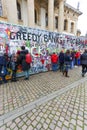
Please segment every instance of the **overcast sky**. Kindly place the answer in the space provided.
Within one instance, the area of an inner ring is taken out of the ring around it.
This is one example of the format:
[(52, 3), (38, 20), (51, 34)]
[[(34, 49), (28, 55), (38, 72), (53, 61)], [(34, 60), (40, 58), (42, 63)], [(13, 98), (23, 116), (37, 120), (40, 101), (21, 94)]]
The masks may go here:
[(78, 27), (77, 25), (78, 29), (80, 29), (82, 34), (80, 35), (85, 35), (87, 32), (87, 0), (67, 0), (66, 2), (72, 6), (76, 8), (77, 8), (78, 1), (79, 3), (79, 10), (83, 13), (80, 17), (79, 15), (78, 23)]

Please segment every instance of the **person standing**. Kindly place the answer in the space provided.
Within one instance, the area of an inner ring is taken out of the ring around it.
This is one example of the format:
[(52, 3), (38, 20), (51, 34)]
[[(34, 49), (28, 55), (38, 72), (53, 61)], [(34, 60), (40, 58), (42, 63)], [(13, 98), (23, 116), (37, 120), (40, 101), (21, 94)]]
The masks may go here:
[(7, 83), (6, 77), (7, 73), (7, 62), (6, 55), (2, 53), (0, 53), (0, 76), (2, 80), (2, 81), (0, 79), (0, 84), (4, 83), (2, 82), (6, 83)]
[(82, 77), (84, 77), (87, 71), (87, 49), (85, 49), (83, 54), (82, 54), (80, 58), (82, 69)]
[(14, 53), (13, 52), (11, 59), (11, 63), (12, 75), (11, 80), (12, 82), (16, 82), (17, 80), (16, 74), (17, 70), (18, 63), (17, 62), (17, 55)]
[(52, 70), (55, 71), (57, 71), (58, 67), (58, 56), (57, 53), (56, 55), (54, 51), (53, 54), (51, 56)]
[(65, 73), (65, 77), (69, 77), (68, 73), (70, 66), (71, 58), (70, 54), (70, 50), (67, 50), (64, 57), (64, 62), (65, 68), (63, 72), (63, 76)]
[[(24, 80), (28, 80), (29, 78), (30, 62), (31, 64), (32, 61), (30, 53), (29, 54), (28, 50), (25, 49), (25, 46), (22, 46), (21, 49), (22, 49), (20, 53), (19, 60), (20, 58), (20, 62), (22, 66), (22, 70), (24, 71), (24, 76), (25, 76)], [(30, 60), (30, 61), (29, 62), (29, 60)]]
[(59, 54), (59, 66), (60, 72), (62, 72), (64, 67), (64, 53), (62, 49), (61, 52)]

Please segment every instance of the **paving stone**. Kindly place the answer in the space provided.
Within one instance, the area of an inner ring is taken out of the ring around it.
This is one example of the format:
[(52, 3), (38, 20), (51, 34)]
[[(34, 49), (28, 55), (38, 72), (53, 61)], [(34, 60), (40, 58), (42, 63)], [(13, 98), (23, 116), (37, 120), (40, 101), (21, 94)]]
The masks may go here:
[(60, 127), (56, 127), (55, 130), (61, 130), (61, 128)]
[(78, 126), (76, 126), (76, 130), (82, 130), (82, 127)]
[[(6, 128), (6, 130), (10, 130), (10, 128)], [(14, 128), (14, 130), (18, 130), (16, 129)]]
[(47, 125), (48, 124), (52, 121), (48, 118), (46, 120)]
[(35, 127), (36, 127), (36, 126), (38, 122), (35, 120), (32, 122), (32, 126)]
[(62, 123), (64, 121), (64, 117), (60, 117), (59, 121), (60, 120)]
[(51, 123), (49, 126), (50, 129), (53, 130), (54, 130), (55, 126), (54, 123)]
[(25, 126), (24, 124), (22, 127), (22, 130), (26, 130), (27, 128), (26, 124)]
[(65, 125), (64, 127), (63, 125), (62, 130), (68, 130), (68, 129)]
[(48, 124), (44, 123), (43, 126), (44, 129), (46, 130), (48, 128)]
[(75, 119), (77, 118), (77, 115), (76, 114), (72, 114), (72, 118)]
[(82, 127), (83, 126), (83, 122), (79, 120), (77, 120), (77, 124)]
[[(20, 129), (33, 130), (59, 130), (79, 130), (83, 128), (86, 130), (87, 126), (86, 121), (87, 123), (87, 96), (86, 98), (87, 92), (87, 87), (85, 87), (86, 81), (65, 92), (59, 96), (57, 96), (49, 101), (45, 102), (39, 106), (37, 106), (32, 110), (26, 113), (22, 113), (24, 114), (20, 116), (10, 122), (5, 123), (1, 128), (3, 128), (6, 130), (7, 130), (6, 127), (11, 130), (12, 129), (17, 130), (15, 129), (22, 130)], [(2, 86), (2, 92), (0, 95), (2, 105), (1, 112), (4, 105), (5, 109), (3, 110), (4, 114), (6, 112), (15, 110), (15, 108), (21, 107), (26, 105), (34, 101), (39, 98), (47, 95), (50, 93), (55, 92), (60, 89), (63, 88), (72, 82), (74, 82), (82, 78), (79, 73), (77, 74), (80, 70), (79, 67), (76, 73), (73, 69), (70, 77), (69, 79), (68, 79), (60, 75), (62, 74), (57, 72), (58, 73), (49, 72), (38, 76), (39, 74), (36, 76), (32, 76), (31, 81), (25, 81), (25, 83), (23, 79), (20, 83), (15, 83), (16, 86), (14, 87), (13, 88), (12, 84), (8, 84), (11, 86), (7, 87), (5, 85), (4, 90)], [(6, 91), (10, 90), (8, 95), (7, 95)], [(3, 106), (3, 98), (5, 103)], [(3, 96), (3, 91), (4, 93), (5, 96)], [(41, 77), (42, 75), (42, 79)], [(15, 96), (16, 94), (16, 98)], [(83, 113), (84, 111), (84, 115)]]
[(76, 125), (76, 120), (75, 119), (71, 119), (71, 121), (70, 122), (74, 125)]
[(71, 128), (73, 130), (75, 129), (75, 126), (72, 124), (70, 124), (69, 128)]
[(87, 130), (87, 125), (84, 125), (84, 130)]
[(82, 116), (78, 116), (78, 119), (82, 121), (83, 121), (83, 117)]
[(37, 126), (37, 129), (40, 130), (42, 126), (42, 124), (40, 122)]
[(34, 130), (34, 129), (30, 124), (30, 127), (29, 125), (27, 129), (30, 130)]
[(62, 122), (60, 121), (58, 121), (58, 126), (61, 127), (62, 126)]
[(19, 130), (19, 128), (17, 126), (13, 129), (15, 130)]
[(65, 120), (63, 124), (67, 127), (69, 126), (69, 122)]
[(6, 130), (6, 126), (4, 124), (0, 129), (2, 130)]

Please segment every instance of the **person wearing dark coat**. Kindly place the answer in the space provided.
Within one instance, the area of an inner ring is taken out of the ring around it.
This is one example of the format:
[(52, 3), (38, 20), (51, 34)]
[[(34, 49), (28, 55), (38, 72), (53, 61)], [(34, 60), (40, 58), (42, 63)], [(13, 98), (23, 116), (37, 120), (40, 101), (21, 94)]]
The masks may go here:
[(82, 67), (82, 77), (84, 77), (85, 73), (86, 75), (87, 69), (87, 50), (86, 48), (84, 52), (81, 56), (80, 59)]
[(7, 83), (7, 81), (5, 77), (6, 77), (7, 73), (7, 62), (6, 55), (5, 54), (1, 54), (0, 52), (0, 76), (2, 79), (2, 81), (0, 79), (0, 84), (4, 83), (2, 82), (6, 83)]
[(59, 54), (59, 66), (60, 72), (63, 71), (64, 63), (64, 54), (63, 49)]
[(30, 63), (29, 65), (26, 61), (26, 54), (28, 53), (28, 49), (27, 51), (24, 46), (21, 47), (22, 51), (20, 53), (20, 60), (22, 67), (23, 72), (24, 71), (25, 78), (23, 79), (28, 80), (29, 79), (29, 75)]
[(71, 51), (67, 50), (64, 57), (64, 62), (65, 68), (63, 72), (63, 76), (65, 73), (65, 77), (69, 77), (68, 73), (70, 65), (71, 59), (70, 52)]

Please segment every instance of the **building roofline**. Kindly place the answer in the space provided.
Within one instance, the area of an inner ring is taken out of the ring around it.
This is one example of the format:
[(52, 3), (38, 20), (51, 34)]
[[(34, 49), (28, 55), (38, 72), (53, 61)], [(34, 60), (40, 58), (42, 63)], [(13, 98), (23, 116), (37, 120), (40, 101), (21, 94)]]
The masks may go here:
[(77, 13), (77, 14), (82, 15), (83, 13), (77, 9), (66, 3), (64, 3), (64, 7), (65, 6), (70, 9)]

